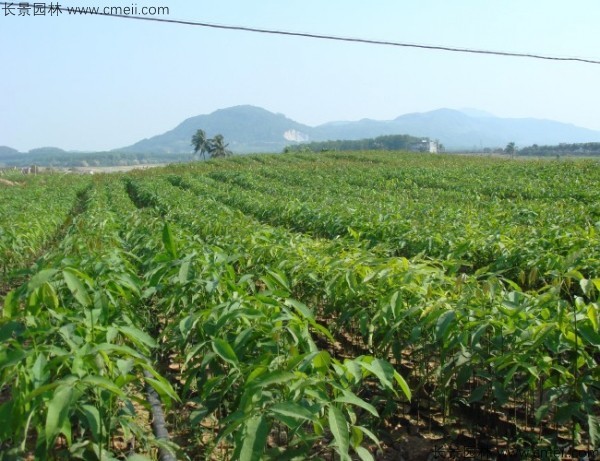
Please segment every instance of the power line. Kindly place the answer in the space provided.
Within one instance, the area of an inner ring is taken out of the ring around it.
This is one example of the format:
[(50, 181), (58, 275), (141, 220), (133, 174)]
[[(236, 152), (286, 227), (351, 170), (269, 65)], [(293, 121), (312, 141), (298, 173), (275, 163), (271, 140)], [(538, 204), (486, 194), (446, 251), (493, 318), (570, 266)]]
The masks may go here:
[[(160, 18), (145, 16), (140, 16), (106, 13), (100, 11), (94, 12), (88, 10), (85, 14), (77, 14), (82, 16), (93, 15), (165, 23), (184, 25), (225, 30), (230, 30), (266, 34), (289, 36), (307, 38), (365, 44), (411, 48), (452, 52), (476, 54), (510, 57), (517, 57), (544, 60), (578, 62), (592, 64), (600, 64), (600, 60), (575, 57), (555, 56), (533, 53), (525, 53), (501, 51), (434, 45), (430, 45), (400, 42), (348, 37), (311, 33), (298, 32), (233, 25), (218, 24), (194, 21)], [(5, 2), (0, 2), (0, 5), (11, 6), (15, 7), (13, 3)], [(44, 4), (36, 4), (46, 8), (50, 7)], [(60, 6), (61, 11), (68, 7)]]

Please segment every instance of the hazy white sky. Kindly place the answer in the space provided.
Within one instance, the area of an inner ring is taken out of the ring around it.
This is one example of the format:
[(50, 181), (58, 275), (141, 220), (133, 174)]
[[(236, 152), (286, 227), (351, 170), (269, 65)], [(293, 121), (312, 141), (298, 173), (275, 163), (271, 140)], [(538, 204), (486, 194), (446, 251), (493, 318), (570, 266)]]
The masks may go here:
[[(376, 46), (227, 31), (116, 18), (84, 16), (6, 16), (0, 4), (0, 143), (25, 151), (39, 146), (58, 146), (66, 149), (103, 150), (120, 147), (171, 129), (186, 118), (234, 105), (253, 104), (310, 125), (336, 120), (391, 119), (405, 113), (426, 111), (443, 107), (483, 109), (499, 116), (548, 118), (600, 130), (600, 65), (543, 61)], [(169, 6), (168, 18), (415, 43), (593, 58), (600, 61), (600, 2), (596, 0), (375, 0), (228, 0), (198, 1), (140, 0), (135, 2), (79, 0), (59, 1), (62, 6)]]

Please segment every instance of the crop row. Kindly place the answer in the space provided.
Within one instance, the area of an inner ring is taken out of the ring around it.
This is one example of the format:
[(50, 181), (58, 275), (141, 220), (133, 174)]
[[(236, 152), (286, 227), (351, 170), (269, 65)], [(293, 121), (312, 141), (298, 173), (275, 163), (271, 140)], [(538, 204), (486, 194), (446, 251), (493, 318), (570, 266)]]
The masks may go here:
[[(211, 244), (232, 246), (244, 255), (240, 263), (247, 269), (269, 274), (268, 281), (282, 286), (326, 319), (337, 334), (349, 333), (378, 356), (391, 358), (398, 366), (408, 362), (414, 388), (423, 390), (433, 383), (436, 390), (431, 397), (448, 412), (452, 404), (499, 409), (517, 400), (529, 417), (528, 425), (551, 421), (584, 425), (594, 434), (597, 428), (598, 388), (597, 348), (600, 344), (598, 329), (598, 305), (592, 302), (598, 295), (598, 282), (587, 278), (575, 270), (555, 275), (551, 283), (536, 291), (523, 292), (515, 283), (498, 275), (448, 274), (443, 266), (412, 259), (383, 257), (347, 240), (317, 240), (276, 227), (265, 225), (216, 201), (214, 191), (204, 178), (170, 176), (170, 181), (181, 189), (176, 191), (160, 178), (147, 178), (137, 184), (152, 204)], [(562, 299), (565, 284), (580, 294), (572, 299)]]
[[(227, 169), (195, 175), (194, 180), (202, 183), (203, 192), (264, 221), (319, 236), (335, 238), (341, 235), (366, 242), (370, 246), (383, 247), (389, 253), (410, 257), (423, 253), (429, 257), (442, 260), (450, 270), (500, 274), (513, 280), (524, 288), (538, 288), (549, 282), (555, 272), (563, 273), (576, 268), (588, 278), (595, 278), (598, 274), (597, 252), (600, 248), (597, 201), (578, 201), (577, 197), (583, 194), (591, 200), (594, 192), (567, 192), (559, 199), (553, 195), (534, 199), (490, 197), (481, 191), (494, 177), (479, 178), (478, 186), (470, 186), (470, 190), (457, 191), (453, 188), (414, 186), (415, 181), (403, 170), (399, 173), (374, 169), (342, 172), (335, 170), (335, 180), (329, 171), (317, 171), (311, 163), (303, 172), (285, 168), (274, 181), (272, 171), (262, 167)], [(566, 164), (547, 173), (546, 180), (556, 182), (551, 173), (571, 172), (572, 178), (564, 177), (580, 183), (591, 180), (583, 176), (587, 170)], [(395, 183), (387, 188), (381, 184), (393, 174), (405, 176), (408, 183)], [(290, 186), (287, 181), (293, 182), (304, 176), (302, 186)], [(429, 173), (432, 185), (444, 183)], [(528, 169), (541, 175), (530, 165)], [(463, 179), (467, 185), (468, 174)], [(526, 184), (527, 175), (521, 180)]]
[[(203, 235), (195, 226), (210, 220), (217, 226), (221, 225), (195, 206), (194, 196), (187, 194), (188, 204), (174, 193), (179, 191), (164, 180), (128, 180), (128, 189), (135, 203), (169, 222), (163, 229), (161, 239), (164, 251), (156, 254), (156, 237), (147, 235), (131, 248), (144, 262), (144, 272), (154, 311), (161, 319), (160, 332), (164, 341), (163, 348), (179, 370), (180, 393), (190, 413), (187, 424), (196, 440), (204, 440), (207, 424), (214, 433), (212, 450), (231, 443), (235, 459), (283, 459), (287, 457), (308, 457), (317, 450), (324, 437), (333, 437), (335, 447), (342, 459), (348, 459), (350, 448), (362, 459), (372, 459), (372, 455), (364, 446), (366, 439), (377, 445), (378, 439), (369, 428), (369, 420), (378, 415), (376, 407), (361, 397), (366, 388), (365, 381), (378, 384), (383, 395), (395, 394), (398, 387), (408, 396), (409, 391), (404, 381), (388, 362), (366, 355), (336, 358), (320, 345), (334, 340), (330, 332), (318, 323), (312, 310), (304, 304), (294, 299), (279, 271), (258, 271), (247, 260), (246, 249), (236, 240), (224, 239), (222, 234)], [(267, 435), (277, 432), (277, 441), (267, 444)]]
[(29, 269), (27, 281), (6, 295), (0, 321), (0, 420), (12, 422), (0, 427), (1, 450), (5, 455), (15, 457), (33, 455), (37, 459), (52, 459), (58, 456), (83, 459), (113, 459), (111, 453), (124, 451), (129, 440), (135, 438), (142, 449), (158, 444), (140, 419), (139, 411), (147, 406), (141, 374), (147, 372), (145, 381), (167, 400), (177, 398), (168, 382), (155, 371), (150, 354), (157, 344), (143, 329), (141, 285), (133, 259), (125, 251), (119, 233), (126, 224), (127, 208), (121, 209), (110, 190), (114, 186), (97, 184), (88, 190), (80, 213), (74, 216), (61, 241), (49, 250)]
[[(30, 453), (41, 459), (56, 456), (89, 459), (109, 459), (126, 452), (148, 453), (152, 446), (187, 456), (174, 445), (154, 437), (143, 417), (150, 407), (145, 398), (145, 385), (153, 388), (168, 406), (174, 403), (187, 415), (184, 423), (197, 445), (185, 449), (197, 454), (217, 449), (232, 450), (235, 459), (283, 458), (328, 449), (323, 440), (331, 437), (342, 459), (349, 459), (350, 449), (363, 459), (373, 459), (365, 445), (379, 443), (361, 412), (375, 419), (378, 410), (358, 395), (367, 383), (379, 385), (384, 393), (409, 392), (400, 375), (385, 361), (365, 355), (338, 360), (318, 344), (333, 339), (328, 330), (317, 323), (311, 310), (275, 285), (270, 289), (257, 288), (273, 280), (242, 272), (233, 247), (222, 248), (206, 242), (171, 220), (171, 215), (155, 207), (145, 208), (147, 196), (130, 182), (128, 189), (138, 208), (126, 197), (124, 184), (116, 178), (98, 180), (88, 192), (81, 213), (76, 216), (59, 244), (36, 261), (26, 282), (7, 294), (2, 311), (0, 359), (0, 418), (15, 422), (1, 427), (2, 451), (15, 456)], [(268, 442), (275, 432), (286, 441)]]
[(0, 277), (7, 277), (9, 272), (20, 267), (40, 253), (66, 222), (70, 212), (76, 213), (77, 196), (82, 197), (85, 191), (86, 181), (79, 178), (72, 178), (68, 181), (64, 181), (61, 177), (45, 175), (33, 179), (22, 185), (17, 186), (0, 188)]
[[(556, 436), (546, 430), (552, 424), (569, 427), (574, 443), (582, 433), (591, 445), (600, 445), (600, 355), (597, 207), (589, 181), (597, 174), (590, 163), (532, 166), (410, 156), (337, 154), (318, 156), (297, 154), (289, 156), (259, 156), (207, 162), (195, 167), (139, 172), (120, 177), (98, 177), (77, 197), (84, 180), (73, 179), (46, 193), (71, 196), (71, 205), (49, 202), (47, 210), (66, 213), (53, 229), (54, 245), (35, 243), (46, 252), (36, 260), (14, 260), (8, 270), (27, 264), (26, 281), (5, 296), (0, 324), (0, 420), (15, 422), (0, 428), (0, 448), (9, 455), (64, 456), (92, 459), (147, 455), (157, 446), (180, 457), (207, 458), (220, 451), (243, 460), (319, 457), (333, 447), (342, 459), (372, 459), (386, 425), (394, 425), (412, 394), (412, 410), (429, 401), (450, 420), (462, 412), (486, 416), (470, 428), (473, 433), (500, 427), (514, 440), (522, 430), (525, 437)], [(148, 410), (147, 388), (154, 389), (166, 406), (169, 428), (174, 430), (176, 444), (154, 437), (145, 419)], [(506, 180), (496, 188), (490, 185), (499, 178)]]

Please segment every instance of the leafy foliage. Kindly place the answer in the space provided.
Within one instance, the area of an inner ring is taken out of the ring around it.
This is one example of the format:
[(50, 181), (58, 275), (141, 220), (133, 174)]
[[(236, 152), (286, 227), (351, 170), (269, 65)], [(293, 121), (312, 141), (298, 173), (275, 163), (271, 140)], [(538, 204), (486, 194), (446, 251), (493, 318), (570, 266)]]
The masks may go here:
[[(333, 449), (341, 459), (373, 459), (380, 445), (381, 421), (393, 417), (402, 404), (427, 398), (447, 417), (462, 408), (506, 413), (522, 405), (530, 426), (566, 425), (573, 434), (586, 433), (591, 447), (598, 444), (600, 315), (599, 232), (598, 168), (591, 162), (542, 163), (381, 153), (258, 156), (212, 160), (197, 165), (94, 178), (32, 179), (21, 201), (11, 188), (3, 191), (2, 209), (16, 227), (0, 226), (0, 235), (14, 235), (10, 241), (31, 242), (31, 253), (5, 261), (6, 273), (21, 274), (7, 285), (0, 322), (0, 420), (15, 421), (0, 428), (0, 449), (12, 456), (103, 458), (122, 456), (114, 442), (135, 442), (136, 456), (147, 456), (158, 445), (177, 452), (177, 446), (156, 439), (138, 413), (147, 407), (143, 384), (152, 386), (204, 459), (223, 449), (236, 459), (311, 459)], [(17, 213), (5, 204), (34, 199), (46, 204), (56, 217), (37, 216), (35, 206)], [(26, 221), (55, 223), (41, 234), (27, 234)]]

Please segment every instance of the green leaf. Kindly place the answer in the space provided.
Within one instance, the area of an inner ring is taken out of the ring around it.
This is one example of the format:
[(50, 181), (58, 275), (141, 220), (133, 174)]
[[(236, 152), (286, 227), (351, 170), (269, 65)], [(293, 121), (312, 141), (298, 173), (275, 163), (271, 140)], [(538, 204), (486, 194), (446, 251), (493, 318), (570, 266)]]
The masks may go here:
[(587, 316), (591, 323), (595, 331), (598, 332), (599, 328), (599, 316), (597, 304), (593, 303), (588, 306), (587, 312)]
[(78, 380), (77, 376), (70, 376), (58, 381), (54, 381), (47, 384), (41, 386), (29, 393), (24, 397), (24, 401), (27, 402), (31, 401), (39, 396), (47, 393), (59, 387), (63, 387), (68, 386), (73, 387)]
[(565, 276), (573, 278), (580, 281), (580, 280), (584, 279), (584, 276), (579, 271), (575, 270), (571, 270), (565, 274)]
[(359, 446), (355, 448), (355, 450), (359, 457), (362, 461), (374, 461), (374, 459), (371, 453), (365, 448), (361, 446)]
[(237, 366), (239, 361), (235, 352), (233, 349), (226, 341), (219, 338), (215, 338), (212, 342), (212, 347), (215, 353), (221, 357), (225, 361)]
[(134, 360), (132, 359), (125, 360), (121, 359), (117, 359), (116, 362), (117, 367), (121, 374), (122, 375), (127, 375), (131, 374), (131, 372), (134, 366)]
[(128, 338), (135, 343), (139, 345), (144, 345), (150, 348), (156, 347), (156, 342), (151, 336), (139, 329), (131, 326), (119, 326), (118, 329), (124, 336)]
[(409, 401), (413, 398), (412, 397), (411, 391), (407, 383), (403, 377), (396, 371), (394, 371), (394, 377), (397, 383)]
[(376, 444), (379, 449), (381, 449), (380, 441), (379, 440), (375, 435), (375, 434), (368, 429), (362, 426), (354, 426), (359, 429), (366, 435)]
[(69, 420), (69, 409), (71, 404), (71, 400), (73, 396), (73, 387), (69, 386), (59, 386), (54, 392), (54, 394), (48, 406), (48, 410), (45, 428), (46, 448), (52, 447), (57, 436), (62, 433), (66, 436), (70, 445), (71, 432), (71, 428)]
[(72, 268), (67, 268), (63, 270), (63, 276), (66, 283), (69, 289), (75, 298), (82, 306), (87, 307), (91, 304), (91, 299), (86, 290), (84, 285), (82, 281), (85, 277), (82, 273)]
[(436, 325), (435, 334), (437, 340), (445, 340), (447, 336), (448, 330), (450, 326), (456, 317), (456, 313), (451, 310), (443, 313), (438, 319)]
[(579, 403), (570, 403), (566, 404), (561, 404), (557, 406), (557, 409), (554, 417), (556, 422), (559, 424), (564, 424), (571, 419), (578, 413), (579, 409)]
[(126, 357), (134, 357), (143, 360), (147, 359), (141, 354), (134, 349), (126, 345), (121, 345), (106, 343), (102, 343), (97, 345), (93, 348), (93, 352), (107, 352), (113, 354), (120, 354)]
[(303, 303), (299, 301), (292, 299), (286, 299), (285, 304), (292, 307), (302, 314), (302, 316), (308, 319), (314, 319), (314, 315), (310, 308)]
[(46, 269), (39, 272), (30, 279), (27, 285), (29, 290), (33, 291), (49, 281), (58, 271), (58, 269)]
[(282, 371), (272, 371), (274, 372), (265, 373), (254, 379), (249, 383), (251, 386), (262, 387), (266, 387), (270, 385), (277, 384), (281, 384), (289, 381), (295, 378), (295, 376), (293, 373)]
[(16, 321), (9, 321), (3, 324), (0, 320), (0, 344), (4, 344), (8, 339), (15, 338), (19, 337), (24, 331), (25, 333), (26, 328), (24, 324)]
[(593, 415), (588, 413), (588, 422), (590, 442), (592, 446), (592, 448), (596, 450), (600, 448), (600, 416)]
[(88, 423), (88, 427), (92, 434), (94, 439), (99, 440), (101, 435), (101, 420), (99, 410), (95, 407), (91, 405), (87, 404), (86, 405), (82, 405), (81, 410), (85, 419)]
[(178, 276), (179, 279), (179, 283), (182, 284), (186, 283), (188, 279), (190, 266), (190, 260), (185, 260), (181, 265)]
[(259, 461), (262, 457), (265, 447), (269, 429), (266, 419), (262, 416), (255, 416), (246, 421), (242, 446), (240, 456), (240, 461)]
[(268, 270), (267, 272), (272, 276), (279, 285), (287, 291), (291, 291), (289, 283), (286, 276), (285, 275), (282, 271), (275, 272), (275, 271)]
[(361, 360), (353, 360), (345, 359), (343, 365), (345, 368), (345, 374), (347, 378), (354, 383), (358, 384), (362, 379), (363, 372), (359, 363)]
[(375, 407), (365, 401), (354, 394), (348, 391), (343, 391), (343, 395), (335, 399), (335, 402), (351, 404), (359, 407), (364, 409), (369, 412), (376, 417), (380, 417)]
[(328, 411), (328, 416), (329, 428), (334, 438), (337, 451), (343, 461), (350, 461), (349, 450), (349, 435), (348, 424), (341, 411), (336, 406), (330, 405)]
[(19, 349), (13, 350), (8, 351), (0, 349), (0, 371), (6, 368), (14, 365), (26, 358), (30, 352)]
[(92, 387), (99, 387), (104, 389), (122, 398), (126, 398), (125, 394), (118, 386), (108, 379), (101, 376), (89, 375), (82, 379), (82, 382)]
[(350, 435), (350, 444), (351, 446), (354, 450), (361, 445), (364, 438), (364, 434), (363, 433), (359, 428), (355, 426), (351, 426)]
[(319, 370), (325, 373), (331, 363), (331, 358), (330, 354), (326, 351), (321, 351), (314, 356), (313, 361), (313, 365)]
[[(388, 362), (379, 359), (365, 360), (364, 359), (360, 361), (360, 365), (367, 370), (374, 374), (379, 380), (384, 387), (388, 389), (393, 389), (392, 379), (396, 379), (394, 375), (395, 371), (392, 365)], [(371, 359), (370, 357), (365, 359)]]
[(162, 241), (165, 248), (168, 253), (173, 259), (177, 259), (177, 251), (174, 239), (169, 224), (165, 223), (163, 228), (162, 237)]
[(501, 382), (497, 381), (496, 380), (493, 384), (493, 389), (494, 395), (497, 401), (500, 405), (504, 405), (508, 400), (509, 399), (509, 395), (505, 388), (504, 387)]
[(115, 281), (120, 283), (119, 284), (122, 288), (127, 289), (137, 297), (141, 297), (141, 292), (140, 290), (142, 283), (130, 274), (120, 274), (115, 277)]
[(109, 326), (107, 329), (106, 336), (106, 342), (108, 343), (112, 343), (117, 336), (118, 334), (118, 329), (113, 326)]
[(146, 382), (158, 393), (161, 399), (166, 406), (170, 406), (170, 400), (179, 401), (179, 397), (170, 384), (170, 383), (163, 378), (159, 379), (145, 377)]
[(17, 296), (15, 290), (8, 292), (4, 300), (4, 305), (2, 311), (2, 316), (5, 318), (11, 318), (17, 313), (19, 306)]
[(469, 399), (468, 400), (469, 403), (477, 402), (481, 400), (485, 395), (488, 390), (488, 385), (482, 385), (473, 390)]
[(31, 374), (34, 388), (37, 388), (43, 384), (48, 378), (50, 374), (46, 369), (47, 361), (46, 357), (43, 353), (39, 353), (38, 357), (37, 357), (31, 370)]
[[(0, 404), (0, 421), (11, 421), (13, 418), (13, 413), (16, 400), (12, 399)], [(0, 440), (9, 440), (14, 430), (10, 424), (4, 424), (0, 426)]]
[(59, 302), (58, 297), (53, 287), (47, 282), (41, 286), (42, 297), (43, 301), (49, 306), (54, 309), (57, 309), (59, 306)]
[(535, 412), (535, 418), (538, 423), (542, 421), (542, 419), (546, 417), (550, 410), (550, 406), (547, 404), (545, 404), (538, 407)]
[(581, 288), (584, 295), (589, 296), (590, 293), (594, 285), (593, 281), (588, 279), (582, 278), (579, 282)]
[(596, 347), (600, 347), (600, 334), (595, 331), (593, 327), (589, 324), (582, 324), (577, 330), (578, 335), (582, 338), (588, 343)]
[(269, 408), (270, 412), (278, 414), (296, 419), (301, 419), (311, 421), (315, 421), (317, 417), (306, 408), (294, 402), (282, 402), (274, 405)]

